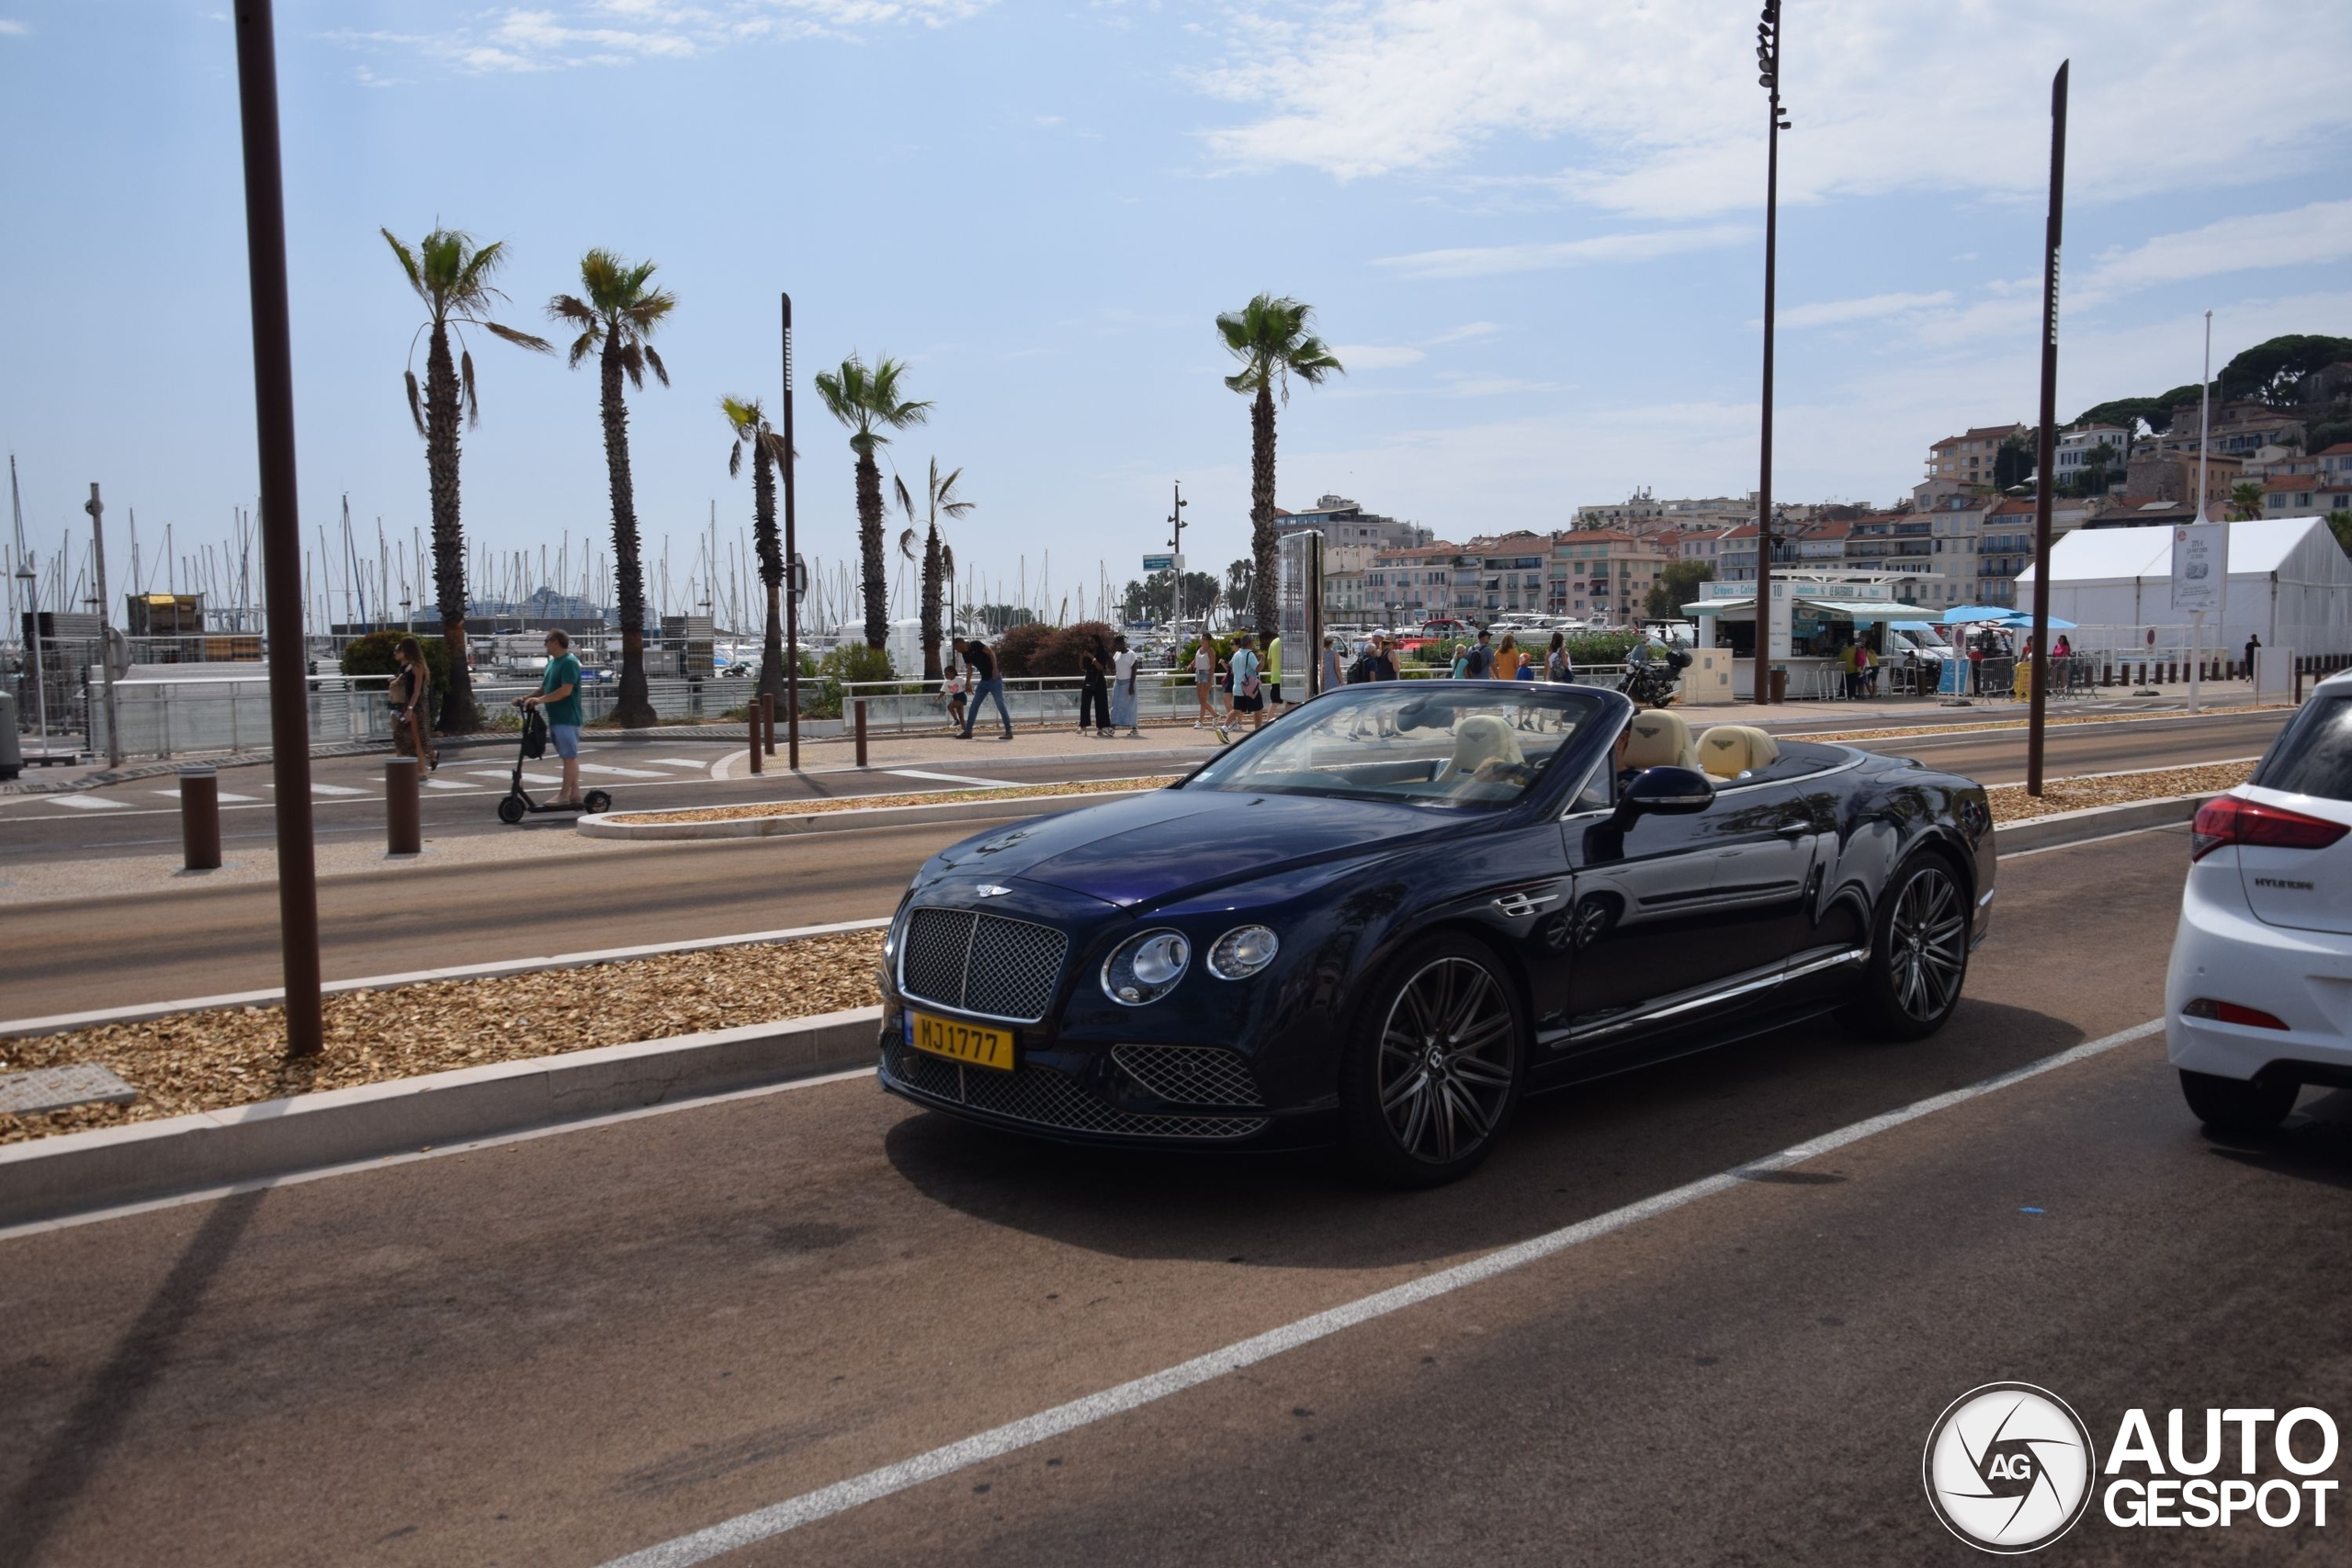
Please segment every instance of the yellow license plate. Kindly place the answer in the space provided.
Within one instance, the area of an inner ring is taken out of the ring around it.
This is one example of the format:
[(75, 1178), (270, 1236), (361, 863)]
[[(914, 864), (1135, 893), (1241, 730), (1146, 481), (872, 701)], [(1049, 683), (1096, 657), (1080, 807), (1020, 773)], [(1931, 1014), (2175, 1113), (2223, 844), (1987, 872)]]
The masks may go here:
[(910, 1011), (910, 1043), (918, 1050), (970, 1065), (1008, 1072), (1015, 1068), (1015, 1036), (1009, 1031), (952, 1021), (919, 1011)]

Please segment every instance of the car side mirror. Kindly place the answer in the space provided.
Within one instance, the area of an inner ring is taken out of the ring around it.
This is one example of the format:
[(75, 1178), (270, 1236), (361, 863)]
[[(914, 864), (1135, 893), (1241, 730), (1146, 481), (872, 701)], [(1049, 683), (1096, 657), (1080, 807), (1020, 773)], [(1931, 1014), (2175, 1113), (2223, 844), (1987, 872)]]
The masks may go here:
[(1713, 803), (1715, 790), (1704, 773), (1678, 766), (1655, 766), (1639, 773), (1623, 790), (1611, 824), (1621, 830), (1629, 829), (1639, 818), (1648, 815), (1686, 815), (1703, 811)]

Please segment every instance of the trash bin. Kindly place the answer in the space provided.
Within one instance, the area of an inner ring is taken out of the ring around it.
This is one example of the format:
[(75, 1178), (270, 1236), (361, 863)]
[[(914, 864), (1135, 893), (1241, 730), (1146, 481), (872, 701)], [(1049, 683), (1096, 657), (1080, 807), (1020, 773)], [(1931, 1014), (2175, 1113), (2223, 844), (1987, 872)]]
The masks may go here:
[(0, 690), (0, 782), (14, 780), (20, 775), (23, 761), (20, 739), (17, 732), (16, 700), (12, 694)]
[(1770, 702), (1775, 705), (1786, 703), (1787, 673), (1785, 667), (1773, 667), (1770, 671)]

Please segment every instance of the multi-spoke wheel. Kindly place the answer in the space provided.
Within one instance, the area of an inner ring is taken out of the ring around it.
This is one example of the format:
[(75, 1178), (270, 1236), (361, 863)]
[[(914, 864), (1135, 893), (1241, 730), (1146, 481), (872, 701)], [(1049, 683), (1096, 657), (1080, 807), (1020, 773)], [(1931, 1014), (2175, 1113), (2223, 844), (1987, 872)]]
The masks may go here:
[(1965, 886), (1950, 860), (1932, 850), (1915, 855), (1900, 867), (1873, 922), (1871, 953), (1855, 998), (1846, 1010), (1847, 1021), (1864, 1032), (1893, 1039), (1918, 1039), (1939, 1029), (1957, 1006), (1967, 969), (1972, 913)]
[(1465, 938), (1441, 938), (1407, 956), (1368, 1004), (1344, 1067), (1342, 1096), (1352, 1154), (1370, 1174), (1399, 1185), (1433, 1185), (1454, 1179), (1476, 1166), (1490, 1148), (1516, 1103), (1524, 1069), (1524, 1033), (1515, 991), (1487, 948)]

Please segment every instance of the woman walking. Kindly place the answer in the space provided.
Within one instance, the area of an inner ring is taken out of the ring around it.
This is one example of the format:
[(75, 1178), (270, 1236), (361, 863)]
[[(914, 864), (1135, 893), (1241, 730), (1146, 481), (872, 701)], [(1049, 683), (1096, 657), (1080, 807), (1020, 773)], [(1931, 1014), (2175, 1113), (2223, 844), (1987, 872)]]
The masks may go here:
[(1231, 686), (1231, 705), (1234, 719), (1246, 713), (1253, 716), (1252, 728), (1262, 728), (1265, 718), (1266, 704), (1261, 658), (1255, 650), (1253, 633), (1240, 633), (1229, 665)]
[(1112, 682), (1110, 698), (1110, 720), (1114, 730), (1124, 726), (1128, 738), (1141, 738), (1137, 723), (1136, 672), (1139, 660), (1130, 649), (1125, 636), (1114, 637), (1112, 647)]
[(431, 676), (419, 640), (407, 635), (395, 645), (395, 659), (400, 668), (388, 685), (387, 695), (391, 707), (396, 755), (413, 757), (424, 762), (429, 772), (437, 769), (437, 753), (430, 738), (433, 708)]
[(1492, 678), (1506, 681), (1514, 680), (1524, 657), (1519, 650), (1515, 634), (1507, 632), (1494, 653), (1493, 660)]
[(1551, 637), (1545, 663), (1545, 680), (1559, 683), (1575, 683), (1572, 664), (1565, 649), (1564, 634), (1555, 631)]
[(1198, 640), (1193, 660), (1193, 668), (1195, 683), (1197, 712), (1193, 728), (1212, 728), (1218, 721), (1216, 707), (1216, 657), (1213, 643), (1204, 631)]

